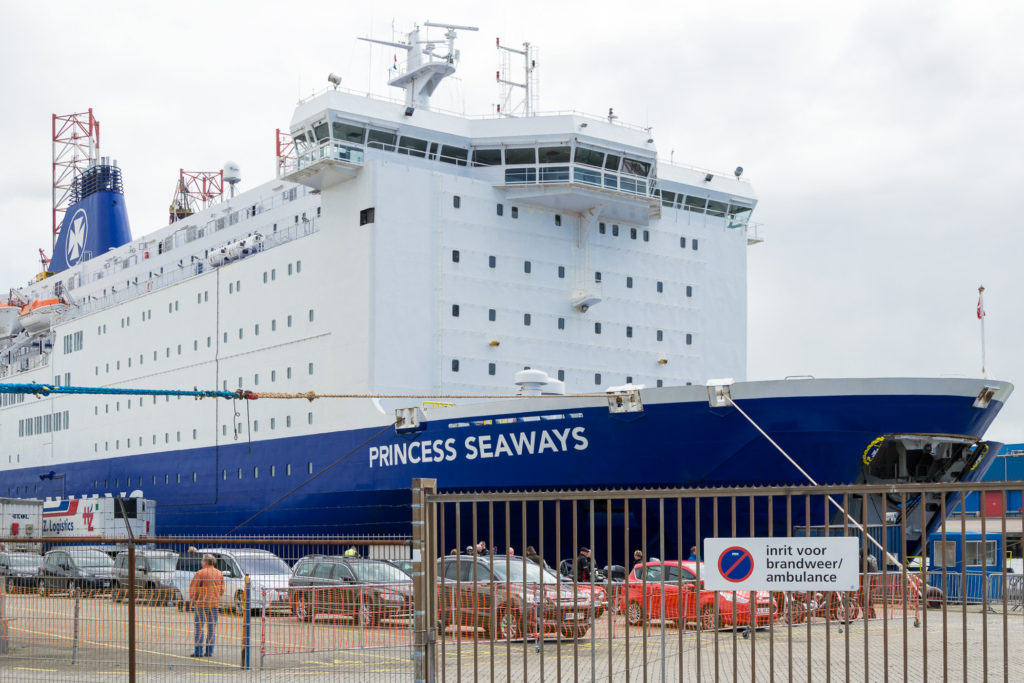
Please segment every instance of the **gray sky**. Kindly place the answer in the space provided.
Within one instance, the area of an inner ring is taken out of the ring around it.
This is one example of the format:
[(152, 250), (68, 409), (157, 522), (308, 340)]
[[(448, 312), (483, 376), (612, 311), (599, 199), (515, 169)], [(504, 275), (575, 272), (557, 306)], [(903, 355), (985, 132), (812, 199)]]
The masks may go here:
[[(650, 125), (663, 158), (726, 171), (742, 164), (761, 198), (754, 218), (765, 225), (768, 241), (749, 250), (749, 380), (808, 374), (816, 376), (980, 376), (977, 286), (985, 284), (989, 375), (1016, 383), (1024, 369), (1019, 343), (1024, 322), (1017, 264), (1024, 253), (1018, 212), (1007, 204), (1023, 187), (1024, 54), (1019, 47), (1024, 5), (998, 2), (808, 2), (512, 3), (452, 2), (428, 10), (422, 2), (394, 1), (368, 11), (340, 2), (269, 3), (259, 2), (51, 2), (6, 5), (0, 32), (0, 127), (8, 161), (0, 166), (1, 283), (5, 287), (28, 280), (38, 270), (37, 247), (50, 248), (50, 116), (94, 108), (101, 123), (102, 152), (122, 164), (133, 234), (142, 235), (164, 225), (179, 168), (216, 171), (228, 158), (241, 164), (244, 188), (273, 177), (274, 128), (287, 128), (296, 99), (323, 87), (331, 70), (343, 76), (343, 86), (383, 94), (393, 50), (354, 41), (359, 34), (387, 38), (425, 20), (477, 25), (479, 34), (463, 33), (461, 70), (434, 98), (438, 106), (483, 115), (497, 102), (495, 36), (508, 45), (528, 40), (538, 47), (540, 109), (604, 113), (612, 105), (622, 121)], [(1024, 387), (989, 431), (990, 438), (1024, 442)]]

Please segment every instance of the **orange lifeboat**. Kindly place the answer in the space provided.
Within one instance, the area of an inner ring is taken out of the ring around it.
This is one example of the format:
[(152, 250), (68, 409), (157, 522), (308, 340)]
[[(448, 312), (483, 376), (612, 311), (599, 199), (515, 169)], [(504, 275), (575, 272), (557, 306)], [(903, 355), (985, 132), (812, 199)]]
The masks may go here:
[(36, 334), (48, 330), (68, 309), (67, 304), (57, 298), (35, 300), (21, 307), (19, 318), (22, 327), (31, 334)]
[(0, 339), (11, 337), (21, 332), (22, 326), (19, 318), (20, 314), (20, 307), (7, 303), (0, 302)]

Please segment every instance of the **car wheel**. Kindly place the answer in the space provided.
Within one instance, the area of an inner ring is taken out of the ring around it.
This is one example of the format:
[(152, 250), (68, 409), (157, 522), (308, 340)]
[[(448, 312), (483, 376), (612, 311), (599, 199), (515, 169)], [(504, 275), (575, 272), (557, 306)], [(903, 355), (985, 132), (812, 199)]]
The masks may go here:
[(641, 625), (645, 619), (642, 606), (638, 601), (630, 601), (627, 606), (626, 613), (627, 621), (629, 625), (634, 626)]
[(512, 640), (518, 638), (520, 634), (519, 619), (516, 613), (510, 609), (503, 609), (498, 612), (497, 621), (495, 627), (495, 636), (497, 640)]
[(304, 594), (299, 594), (296, 599), (293, 609), (294, 614), (299, 620), (308, 622), (312, 620), (312, 611), (307, 598)]
[(240, 616), (244, 616), (246, 611), (246, 603), (244, 591), (239, 591), (235, 594), (232, 606), (234, 613)]
[(357, 625), (363, 628), (367, 628), (375, 626), (377, 621), (377, 615), (372, 600), (365, 599), (356, 606), (357, 611), (355, 616)]
[(700, 626), (703, 631), (718, 631), (720, 627), (720, 615), (713, 604), (702, 606), (700, 613)]

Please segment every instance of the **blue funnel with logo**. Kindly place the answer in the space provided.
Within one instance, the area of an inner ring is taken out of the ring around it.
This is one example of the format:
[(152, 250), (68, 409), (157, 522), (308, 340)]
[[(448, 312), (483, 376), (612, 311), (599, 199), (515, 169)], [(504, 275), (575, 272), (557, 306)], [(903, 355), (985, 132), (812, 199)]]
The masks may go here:
[(49, 266), (51, 272), (58, 273), (127, 243), (132, 239), (126, 210), (120, 167), (106, 163), (101, 163), (89, 167), (75, 179), (72, 189), (73, 204), (66, 211)]

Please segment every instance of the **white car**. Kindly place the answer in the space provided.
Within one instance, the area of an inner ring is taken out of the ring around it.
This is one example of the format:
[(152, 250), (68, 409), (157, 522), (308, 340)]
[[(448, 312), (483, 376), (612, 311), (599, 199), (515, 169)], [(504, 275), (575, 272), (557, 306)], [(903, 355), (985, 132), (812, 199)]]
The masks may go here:
[(245, 613), (245, 577), (249, 576), (250, 584), (249, 605), (254, 612), (262, 608), (269, 610), (289, 611), (290, 607), (288, 597), (288, 580), (291, 573), (290, 567), (275, 554), (265, 550), (249, 548), (203, 548), (189, 553), (182, 553), (179, 560), (176, 584), (180, 584), (183, 589), (183, 595), (188, 595), (188, 585), (198, 568), (203, 555), (210, 554), (216, 558), (216, 568), (224, 575), (225, 591), (221, 599), (221, 608), (230, 609), (240, 615)]

